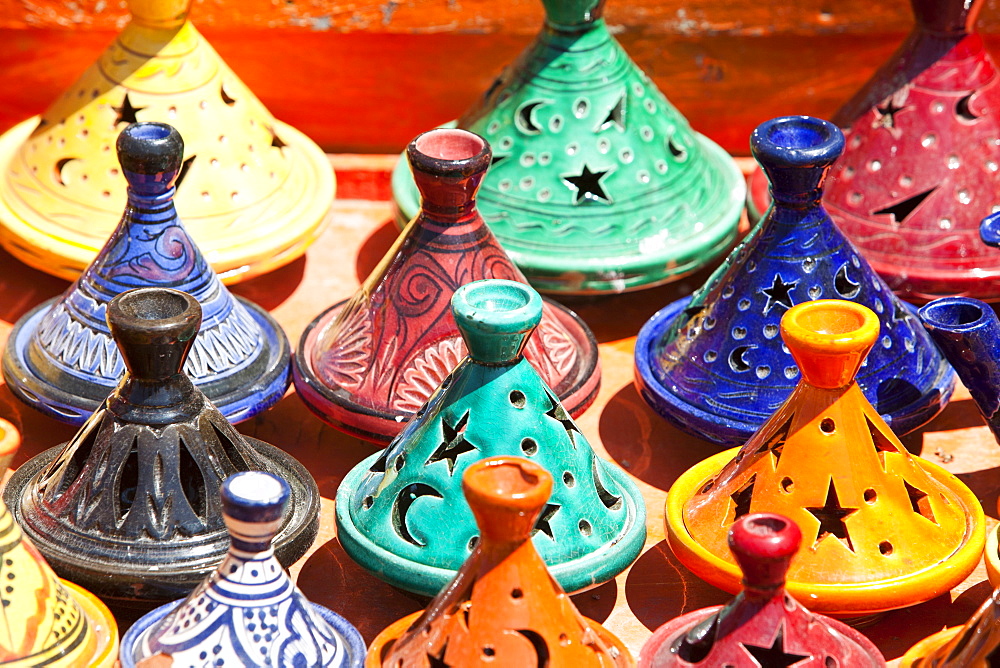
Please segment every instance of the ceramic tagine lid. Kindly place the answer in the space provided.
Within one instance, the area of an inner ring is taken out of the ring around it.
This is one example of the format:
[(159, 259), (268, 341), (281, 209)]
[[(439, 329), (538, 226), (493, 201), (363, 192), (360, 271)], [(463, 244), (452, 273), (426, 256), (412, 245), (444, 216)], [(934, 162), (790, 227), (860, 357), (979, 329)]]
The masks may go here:
[[(677, 279), (701, 267), (725, 251), (735, 237), (745, 193), (744, 179), (729, 154), (693, 129), (612, 37), (602, 16), (604, 0), (544, 0), (547, 21), (538, 37), (458, 122), (458, 126), (480, 134), (492, 144), (495, 157), (480, 194), (480, 211), (500, 242), (537, 290), (574, 293), (604, 293), (638, 289)], [(398, 165), (393, 176), (394, 200), (404, 222), (418, 212), (419, 196), (403, 165)]]
[[(490, 147), (481, 137), (462, 130), (438, 129), (419, 135), (406, 150), (416, 182), (423, 195), (423, 207), (352, 299), (338, 303), (316, 318), (304, 332), (294, 359), (295, 384), (299, 396), (322, 418), (343, 431), (379, 443), (388, 443), (467, 353), (448, 305), (457, 288), (475, 280), (493, 278), (526, 282), (484, 223), (476, 208), (476, 193), (490, 163)], [(553, 302), (545, 302), (537, 335), (528, 344), (524, 353), (573, 416), (578, 416), (594, 401), (600, 384), (597, 344), (587, 326), (571, 311)]]
[(792, 306), (820, 298), (848, 299), (874, 310), (881, 324), (881, 336), (858, 372), (857, 381), (871, 403), (897, 433), (907, 433), (929, 421), (948, 403), (956, 378), (911, 311), (891, 291), (831, 221), (820, 201), (826, 174), (843, 149), (843, 135), (831, 122), (805, 116), (775, 118), (760, 125), (751, 136), (751, 150), (771, 181), (776, 203), (703, 287), (688, 298), (678, 300), (658, 312), (641, 329), (635, 345), (636, 382), (644, 399), (659, 413), (683, 430), (713, 442), (735, 445), (744, 443), (784, 402), (798, 382), (800, 369), (778, 336), (780, 318)]
[(552, 579), (530, 538), (553, 490), (553, 477), (540, 465), (519, 457), (493, 457), (471, 464), (461, 477), (463, 490), (482, 536), (451, 583), (425, 609), (393, 623), (376, 638), (368, 652), (367, 668), (470, 666), (491, 663), (502, 666), (575, 666), (579, 668), (623, 668), (636, 665), (622, 642), (598, 623), (582, 616), (562, 588)]
[(181, 159), (184, 143), (175, 128), (161, 123), (135, 123), (125, 128), (117, 139), (119, 162), (128, 184), (126, 209), (116, 230), (81, 277), (61, 296), (40, 305), (19, 319), (8, 339), (2, 366), (7, 385), (23, 402), (58, 420), (81, 425), (118, 383), (126, 365), (115, 346), (105, 318), (106, 304), (117, 294), (136, 287), (167, 287), (190, 293), (201, 303), (204, 320), (187, 361), (186, 373), (229, 419), (239, 423), (266, 409), (282, 398), (289, 383), (289, 345), (281, 328), (268, 313), (250, 301), (232, 295), (219, 280), (178, 218), (173, 201), (177, 179), (184, 170)]
[[(77, 668), (81, 666), (110, 668), (116, 664), (118, 651), (118, 632), (115, 618), (101, 601), (77, 585), (58, 579), (44, 559), (23, 535), (6, 505), (0, 500), (0, 578), (3, 584), (0, 596), (3, 612), (0, 616), (0, 665), (32, 668), (45, 666), (57, 668)], [(0, 472), (6, 471), (20, 443), (19, 435), (14, 426), (5, 420), (0, 419)]]
[(727, 605), (697, 610), (676, 618), (656, 630), (643, 647), (639, 661), (640, 668), (676, 668), (688, 666), (721, 666), (823, 668), (876, 668), (885, 666), (884, 658), (870, 640), (847, 625), (822, 615), (811, 613), (785, 592), (785, 576), (790, 563), (800, 547), (802, 536), (798, 527), (786, 517), (769, 513), (758, 513), (741, 517), (728, 530), (728, 545), (743, 574), (742, 591)]
[(274, 474), (253, 471), (233, 474), (221, 486), (221, 511), (232, 542), (224, 561), (186, 599), (161, 606), (138, 620), (123, 638), (121, 656), (123, 668), (140, 668), (160, 666), (238, 666), (246, 668), (281, 666), (307, 668), (360, 668), (364, 662), (365, 644), (359, 632), (348, 621), (324, 607), (308, 601), (275, 557), (272, 541), (282, 524), (293, 491), (286, 481)]
[(917, 25), (903, 44), (833, 119), (847, 134), (846, 151), (833, 168), (823, 202), (837, 224), (896, 293), (917, 301), (958, 294), (992, 300), (1000, 299), (1000, 255), (983, 247), (978, 238), (979, 221), (1000, 204), (1000, 77), (974, 25), (983, 0), (911, 0)]
[(377, 576), (401, 588), (431, 597), (450, 581), (480, 540), (475, 519), (461, 493), (462, 474), (471, 464), (485, 457), (523, 455), (550, 471), (558, 483), (533, 527), (534, 544), (563, 588), (572, 593), (610, 580), (637, 558), (645, 539), (645, 504), (637, 487), (623, 471), (597, 455), (552, 391), (521, 354), (541, 315), (542, 303), (536, 291), (518, 282), (493, 280), (470, 283), (456, 290), (451, 307), (470, 353), (387, 449), (359, 463), (344, 479), (337, 492), (336, 515), (339, 540), (349, 555)]
[(1000, 646), (1000, 590), (995, 590), (964, 626), (954, 627), (945, 629), (920, 641), (907, 651), (900, 661), (900, 668), (990, 668), (996, 664)]
[(198, 302), (187, 293), (159, 288), (143, 288), (126, 292), (112, 299), (107, 309), (108, 325), (129, 369), (118, 386), (69, 442), (41, 453), (19, 468), (9, 481), (3, 497), (28, 535), (61, 576), (83, 584), (103, 598), (127, 602), (169, 600), (185, 595), (216, 567), (228, 550), (229, 538), (220, 515), (219, 488), (226, 476), (239, 471), (262, 470), (280, 474), (292, 485), (293, 509), (275, 540), (279, 560), (288, 565), (303, 555), (313, 541), (318, 527), (319, 493), (314, 479), (295, 459), (271, 445), (239, 434), (181, 370), (202, 319)]
[(739, 590), (739, 570), (726, 549), (726, 527), (753, 512), (776, 512), (789, 518), (800, 527), (808, 547), (789, 568), (787, 590), (810, 609), (840, 617), (858, 617), (917, 604), (950, 590), (976, 568), (985, 539), (984, 513), (975, 495), (951, 473), (917, 456), (910, 455), (861, 392), (853, 377), (870, 349), (880, 341), (878, 318), (873, 311), (851, 301), (821, 300), (795, 306), (781, 319), (782, 337), (802, 372), (802, 380), (787, 401), (743, 447), (717, 454), (684, 472), (668, 492), (667, 513), (668, 539), (676, 557), (700, 577), (731, 593)]
[(0, 136), (0, 241), (9, 252), (33, 267), (72, 280), (88, 266), (116, 226), (127, 186), (111, 150), (120, 129), (136, 121), (164, 121), (176, 126), (187, 139), (187, 151), (178, 185), (177, 204), (192, 234), (225, 281), (234, 282), (272, 270), (298, 257), (320, 232), (334, 195), (334, 176), (324, 152), (296, 129), (276, 120), (187, 20), (191, 0), (127, 0), (132, 21), (89, 69), (39, 117), (32, 117)]

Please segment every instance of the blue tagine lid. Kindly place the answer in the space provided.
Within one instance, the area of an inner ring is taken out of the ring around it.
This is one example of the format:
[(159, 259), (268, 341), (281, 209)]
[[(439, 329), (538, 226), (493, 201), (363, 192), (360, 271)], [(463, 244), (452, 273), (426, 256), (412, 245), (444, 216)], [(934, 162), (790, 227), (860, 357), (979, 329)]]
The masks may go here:
[(706, 283), (689, 298), (678, 300), (659, 311), (644, 325), (637, 338), (635, 356), (636, 382), (643, 397), (655, 410), (678, 427), (701, 438), (722, 444), (737, 445), (749, 438), (787, 398), (799, 380), (799, 369), (778, 335), (781, 316), (795, 304), (816, 299), (845, 299), (867, 306), (877, 314), (883, 332), (856, 377), (864, 393), (897, 434), (907, 433), (928, 422), (946, 405), (954, 386), (956, 376), (921, 326), (912, 309), (897, 298), (831, 220), (821, 202), (823, 183), (831, 166), (844, 150), (844, 134), (830, 122), (806, 116), (774, 118), (760, 125), (751, 136), (751, 150), (770, 181), (774, 203), (762, 219)]
[(281, 399), (290, 382), (290, 349), (282, 329), (264, 310), (247, 300), (232, 295), (220, 281), (186, 231), (174, 208), (175, 185), (184, 178), (182, 137), (167, 123), (132, 123), (118, 136), (117, 147), (121, 169), (128, 183), (128, 201), (121, 222), (85, 273), (61, 296), (36, 307), (15, 324), (5, 349), (2, 367), (7, 384), (22, 401), (52, 417), (78, 426), (98, 407), (118, 383), (126, 368), (106, 324), (106, 307), (113, 297), (131, 288), (166, 287), (189, 293), (200, 302), (203, 313), (202, 325), (185, 366), (185, 372), (231, 422), (245, 421)]
[(276, 559), (271, 542), (282, 523), (292, 489), (281, 477), (265, 472), (252, 471), (232, 475), (221, 485), (222, 514), (231, 538), (230, 552), (216, 570), (185, 599), (164, 605), (141, 617), (124, 636), (120, 657), (123, 668), (133, 668), (145, 660), (168, 656), (175, 666), (238, 666), (244, 668), (291, 666), (306, 668), (363, 666), (366, 647), (361, 635), (348, 621), (324, 607), (308, 601)]

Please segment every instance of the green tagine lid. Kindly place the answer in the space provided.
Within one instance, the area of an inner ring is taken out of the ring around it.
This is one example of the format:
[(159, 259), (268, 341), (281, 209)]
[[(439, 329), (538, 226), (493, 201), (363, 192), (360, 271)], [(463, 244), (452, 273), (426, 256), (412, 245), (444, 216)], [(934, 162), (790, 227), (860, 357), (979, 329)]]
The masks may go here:
[(347, 554), (375, 575), (400, 588), (430, 597), (451, 581), (478, 541), (478, 527), (461, 489), (462, 475), (471, 464), (484, 458), (503, 455), (525, 456), (550, 472), (555, 480), (553, 492), (534, 527), (533, 542), (555, 578), (567, 592), (579, 591), (612, 579), (637, 557), (645, 540), (645, 506), (639, 490), (623, 471), (598, 456), (550, 389), (522, 355), (523, 347), (540, 320), (542, 303), (538, 293), (520, 282), (484, 279), (458, 288), (452, 300), (452, 312), (470, 352), (388, 448), (358, 464), (343, 481), (335, 498), (338, 535)]
[[(609, 31), (601, 15), (603, 0), (543, 0), (548, 17), (537, 40), (496, 80), (481, 100), (457, 122), (458, 126), (484, 136), (494, 149), (493, 163), (479, 192), (478, 209), (512, 259), (538, 290), (571, 293), (601, 293), (634, 290), (674, 280), (695, 271), (725, 251), (735, 234), (745, 195), (744, 179), (730, 156), (710, 140), (696, 132), (630, 58)], [(419, 195), (402, 160), (393, 174), (393, 189), (400, 222), (409, 221), (419, 211)]]

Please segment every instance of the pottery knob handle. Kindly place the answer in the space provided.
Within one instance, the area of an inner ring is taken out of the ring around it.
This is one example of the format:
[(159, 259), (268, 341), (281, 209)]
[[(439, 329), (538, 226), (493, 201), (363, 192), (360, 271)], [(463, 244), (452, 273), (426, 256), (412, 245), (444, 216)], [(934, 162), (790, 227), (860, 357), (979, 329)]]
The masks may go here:
[(187, 293), (165, 288), (138, 288), (119, 294), (108, 304), (106, 317), (111, 334), (119, 348), (130, 373), (135, 379), (151, 381), (166, 379), (180, 373), (201, 323), (202, 309), (197, 300)]
[(499, 456), (481, 460), (471, 465), (463, 476), (462, 482), (464, 494), (475, 517), (483, 539), (498, 542), (515, 543), (529, 540), (538, 517), (549, 498), (552, 490), (552, 476), (542, 467), (526, 459), (512, 456)]
[(477, 362), (489, 365), (511, 364), (519, 360), (529, 337), (541, 320), (542, 310), (542, 300), (538, 293), (530, 286), (514, 281), (495, 279), (487, 279), (465, 284), (455, 291), (451, 301), (453, 316), (472, 359)]
[(146, 196), (153, 196), (165, 193), (172, 187), (180, 171), (184, 148), (183, 139), (177, 130), (168, 124), (155, 122), (140, 122), (129, 125), (119, 134), (116, 145), (119, 161), (131, 191)]
[(962, 35), (973, 31), (979, 11), (983, 4), (983, 0), (910, 0), (917, 24), (924, 31)]
[(406, 152), (415, 183), (422, 197), (421, 210), (435, 219), (448, 220), (464, 218), (474, 212), (476, 194), (492, 160), (492, 150), (484, 138), (465, 130), (449, 128), (440, 128), (420, 134), (408, 146)]
[(844, 148), (844, 136), (841, 130), (828, 121), (808, 116), (788, 116), (771, 119), (759, 125), (753, 132), (750, 140), (752, 153), (769, 180), (772, 198), (790, 206), (802, 206), (819, 203), (822, 195), (822, 187), (830, 167), (842, 153)]
[(543, 0), (546, 14), (546, 22), (554, 28), (566, 30), (578, 30), (591, 24), (602, 16), (603, 12), (604, 0)]
[(21, 441), (20, 433), (15, 425), (4, 419), (0, 418), (0, 477), (10, 465), (20, 445)]
[(262, 551), (268, 548), (281, 526), (285, 515), (285, 510), (291, 495), (290, 485), (279, 476), (264, 471), (248, 471), (233, 474), (224, 481), (220, 493), (224, 521), (234, 546), (245, 551)]
[(981, 240), (987, 245), (993, 247), (1000, 247), (1000, 211), (987, 216), (981, 221), (979, 230)]
[(743, 584), (747, 589), (767, 590), (783, 586), (791, 559), (797, 552), (801, 543), (801, 531), (795, 523), (782, 515), (771, 513), (758, 513), (744, 516), (733, 524), (728, 533), (728, 544), (743, 573)]
[(133, 22), (149, 27), (166, 29), (181, 26), (186, 19), (191, 7), (191, 0), (126, 0)]
[(835, 389), (850, 385), (866, 356), (877, 340), (880, 332), (880, 323), (875, 313), (863, 305), (841, 300), (818, 300), (799, 304), (787, 310), (780, 322), (782, 338), (802, 373), (803, 382), (820, 388)]

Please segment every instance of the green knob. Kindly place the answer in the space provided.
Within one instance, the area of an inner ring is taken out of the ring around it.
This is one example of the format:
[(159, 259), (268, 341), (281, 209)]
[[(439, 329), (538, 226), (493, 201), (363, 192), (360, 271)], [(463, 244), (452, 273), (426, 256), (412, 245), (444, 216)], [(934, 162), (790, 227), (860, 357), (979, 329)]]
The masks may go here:
[(543, 0), (547, 22), (551, 27), (559, 29), (580, 30), (600, 18), (603, 12), (604, 0)]
[(538, 293), (528, 285), (509, 280), (489, 279), (472, 282), (460, 287), (454, 294), (451, 302), (453, 315), (472, 359), (481, 364), (492, 365), (510, 364), (518, 361), (530, 335), (540, 322), (542, 310), (542, 300)]

